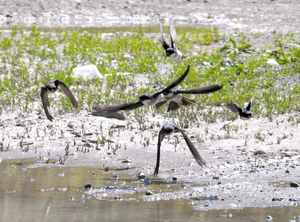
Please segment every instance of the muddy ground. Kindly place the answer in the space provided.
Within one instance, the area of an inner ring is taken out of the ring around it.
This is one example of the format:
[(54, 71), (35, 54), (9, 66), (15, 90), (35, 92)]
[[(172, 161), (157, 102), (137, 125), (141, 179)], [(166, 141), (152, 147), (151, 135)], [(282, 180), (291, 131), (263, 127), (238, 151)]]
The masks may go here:
[[(299, 173), (299, 147), (300, 140), (298, 126), (292, 119), (298, 119), (298, 112), (274, 117), (273, 121), (257, 116), (248, 121), (238, 119), (232, 122), (217, 121), (216, 123), (208, 124), (200, 120), (195, 120), (196, 124), (186, 129), (188, 135), (196, 145), (200, 153), (207, 162), (205, 169), (197, 165), (181, 136), (173, 136), (163, 141), (160, 172), (158, 177), (170, 181), (174, 176), (183, 183), (197, 184), (192, 186), (188, 185), (173, 193), (153, 191), (154, 195), (141, 197), (147, 201), (152, 201), (183, 198), (182, 199), (217, 196), (217, 201), (204, 200), (193, 203), (195, 210), (230, 209), (240, 209), (246, 207), (297, 206), (300, 200), (299, 189), (290, 186), (291, 182), (300, 182)], [(171, 16), (176, 21), (176, 25), (207, 27), (218, 27), (221, 33), (233, 33), (238, 30), (265, 33), (266, 38), (256, 44), (267, 44), (274, 40), (268, 37), (271, 32), (284, 33), (293, 32), (298, 33), (300, 29), (300, 1), (292, 0), (232, 1), (228, 0), (182, 1), (98, 1), (94, 0), (62, 1), (11, 1), (0, 1), (0, 27), (6, 28), (20, 23), (26, 26), (51, 27), (104, 27), (142, 25), (147, 26), (156, 26), (159, 20), (166, 24)], [(162, 125), (169, 120), (160, 116), (152, 117), (150, 107), (144, 118), (149, 127), (142, 132), (137, 121), (129, 111), (125, 113), (126, 117), (124, 121), (92, 116), (85, 111), (60, 116), (56, 112), (53, 123), (49, 122), (44, 115), (34, 112), (28, 115), (17, 111), (0, 114), (1, 122), (2, 149), (7, 150), (0, 155), (1, 160), (27, 158), (36, 158), (40, 165), (55, 161), (52, 165), (99, 167), (120, 168), (128, 165), (121, 162), (128, 159), (132, 162), (129, 166), (136, 168), (127, 174), (136, 176), (141, 171), (151, 178), (154, 171), (156, 157), (157, 135)], [(103, 140), (101, 145), (95, 143), (102, 135), (112, 141)], [(229, 133), (225, 130), (227, 124), (233, 125)], [(25, 135), (25, 139), (20, 144), (19, 135)], [(65, 162), (66, 150), (68, 146), (68, 155)], [(141, 192), (145, 188), (135, 188)], [(179, 143), (174, 152), (177, 139)], [(145, 138), (150, 138), (148, 143)], [(8, 13), (12, 18), (6, 16)]]

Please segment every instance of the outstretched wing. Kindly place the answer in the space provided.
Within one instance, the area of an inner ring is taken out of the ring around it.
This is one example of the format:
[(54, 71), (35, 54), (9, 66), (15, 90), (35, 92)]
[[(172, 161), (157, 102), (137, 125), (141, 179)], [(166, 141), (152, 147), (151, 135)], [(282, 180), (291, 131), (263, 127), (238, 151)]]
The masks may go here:
[(164, 93), (164, 92), (169, 90), (175, 87), (181, 83), (185, 78), (189, 72), (190, 66), (189, 64), (184, 74), (177, 79), (177, 80), (167, 87), (153, 94), (153, 98), (157, 97), (159, 94)]
[(165, 136), (165, 135), (162, 129), (164, 128), (162, 128), (159, 133), (158, 139), (157, 154), (157, 158), (156, 165), (155, 169), (154, 176), (157, 176), (159, 171), (160, 159), (160, 151), (161, 143), (163, 140)]
[(120, 104), (106, 105), (102, 106), (98, 105), (97, 106), (93, 106), (92, 109), (100, 112), (107, 111), (115, 112), (121, 110), (132, 110), (140, 107), (143, 106), (143, 103), (139, 101), (137, 102), (126, 103)]
[(231, 111), (238, 113), (239, 113), (241, 112), (241, 108), (235, 104), (231, 103), (229, 104), (227, 104), (227, 105)]
[(157, 109), (164, 105), (167, 101), (162, 101), (164, 102), (160, 102), (156, 103), (156, 107)]
[(161, 23), (160, 22), (160, 26), (161, 38), (161, 42), (165, 50), (169, 48), (171, 47), (165, 42), (163, 35), (163, 28)]
[(173, 101), (170, 101), (167, 111), (167, 112), (176, 110), (180, 108), (180, 105), (177, 103)]
[(184, 132), (182, 129), (178, 128), (176, 128), (180, 131), (184, 138), (192, 154), (197, 162), (200, 166), (205, 166), (206, 164), (205, 160), (201, 157), (199, 153), (191, 141), (188, 137)]
[(77, 102), (75, 98), (69, 89), (62, 81), (58, 80), (56, 80), (57, 87), (58, 85), (64, 92), (68, 97), (70, 100), (74, 108), (77, 108), (78, 104), (77, 106)]
[(170, 33), (171, 43), (171, 47), (177, 49), (178, 49), (175, 41), (176, 35), (176, 30), (174, 26), (174, 21), (172, 20), (171, 19), (169, 23), (170, 29)]
[(48, 97), (47, 92), (47, 90), (43, 87), (42, 87), (40, 96), (41, 96), (43, 107), (46, 115), (49, 120), (52, 121), (54, 119), (51, 114), (50, 111), (50, 106)]
[(254, 105), (255, 100), (253, 97), (250, 102), (248, 104), (246, 108), (247, 111), (251, 111), (250, 110)]
[(222, 87), (222, 85), (213, 85), (209, 86), (206, 86), (193, 89), (179, 90), (174, 90), (175, 93), (193, 94), (201, 94), (210, 93), (221, 89)]

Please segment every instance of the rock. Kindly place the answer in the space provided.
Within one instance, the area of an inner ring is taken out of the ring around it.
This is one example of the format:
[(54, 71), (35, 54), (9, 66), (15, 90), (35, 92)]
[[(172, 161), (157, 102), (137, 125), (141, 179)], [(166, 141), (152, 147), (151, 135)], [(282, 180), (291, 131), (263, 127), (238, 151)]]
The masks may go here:
[(146, 193), (146, 195), (154, 195), (152, 194), (154, 193), (149, 190), (147, 190)]
[(86, 184), (86, 186), (85, 184), (83, 188), (88, 190), (92, 188), (92, 185), (90, 184)]
[(259, 150), (255, 152), (254, 155), (262, 155), (267, 153), (261, 150)]
[(293, 182), (291, 182), (290, 185), (290, 187), (299, 187), (300, 186), (299, 183)]
[(286, 43), (288, 44), (285, 44), (284, 48), (295, 48), (300, 49), (300, 45), (291, 43)]
[(267, 221), (272, 221), (272, 216), (268, 215), (265, 217), (266, 222)]
[(132, 160), (123, 160), (122, 163), (132, 163)]
[(215, 179), (218, 180), (219, 178), (219, 176), (215, 176), (211, 179)]
[(177, 181), (178, 179), (178, 177), (174, 177), (173, 176), (172, 181)]
[(112, 176), (109, 178), (113, 180), (118, 180), (120, 178), (116, 175)]
[(268, 64), (274, 67), (280, 66), (278, 62), (276, 60), (272, 59), (268, 59), (266, 63), (267, 64)]
[(95, 65), (87, 65), (85, 66), (77, 67), (73, 69), (73, 72), (72, 77), (77, 78), (89, 79), (98, 78), (103, 78), (103, 77), (100, 73)]
[(141, 172), (138, 176), (138, 179), (145, 179), (146, 178), (145, 174)]
[(272, 201), (282, 201), (284, 199), (282, 198), (272, 198)]

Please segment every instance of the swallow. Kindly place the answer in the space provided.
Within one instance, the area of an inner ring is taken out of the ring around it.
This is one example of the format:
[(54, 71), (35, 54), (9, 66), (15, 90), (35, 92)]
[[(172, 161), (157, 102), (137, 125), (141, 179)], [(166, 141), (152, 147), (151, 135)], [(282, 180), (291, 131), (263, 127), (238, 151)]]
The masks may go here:
[(189, 72), (190, 66), (189, 64), (184, 74), (180, 77), (177, 80), (167, 87), (155, 93), (150, 95), (146, 94), (144, 94), (140, 96), (138, 101), (137, 102), (133, 102), (120, 104), (109, 105), (101, 106), (99, 105), (91, 107), (98, 112), (108, 111), (113, 112), (115, 112), (121, 110), (132, 110), (140, 107), (144, 105), (154, 105), (162, 100), (164, 96), (162, 95), (164, 92), (169, 90), (175, 87), (182, 82)]
[(227, 105), (231, 111), (238, 113), (239, 113), (240, 118), (244, 120), (247, 120), (251, 118), (252, 116), (252, 112), (250, 111), (253, 106), (255, 101), (253, 97), (251, 100), (245, 108), (242, 108), (233, 103), (227, 104)]
[(154, 176), (158, 176), (157, 175), (159, 171), (160, 155), (160, 151), (161, 143), (165, 137), (166, 135), (170, 135), (173, 133), (181, 132), (181, 133), (185, 140), (192, 154), (197, 162), (200, 166), (205, 166), (206, 164), (205, 160), (201, 157), (197, 150), (191, 141), (185, 133), (184, 130), (179, 128), (173, 121), (169, 121), (163, 126), (159, 133), (158, 139), (157, 154), (157, 160), (155, 169)]
[(58, 87), (60, 87), (68, 97), (70, 100), (74, 108), (77, 108), (77, 102), (75, 98), (69, 89), (62, 81), (58, 80), (53, 80), (49, 82), (45, 85), (46, 86), (41, 87), (41, 94), (40, 94), (42, 101), (44, 110), (47, 117), (51, 122), (54, 119), (51, 114), (50, 111), (50, 106), (47, 92), (53, 93), (57, 91), (58, 89)]
[(163, 28), (161, 24), (160, 25), (161, 38), (161, 42), (166, 52), (166, 56), (170, 58), (172, 60), (177, 61), (181, 59), (182, 58), (182, 54), (179, 50), (176, 44), (175, 39), (176, 35), (176, 31), (174, 25), (173, 20), (170, 20), (170, 32), (171, 46), (166, 43), (163, 36)]
[(156, 108), (163, 106), (166, 102), (170, 101), (167, 112), (176, 110), (180, 108), (182, 106), (187, 106), (192, 104), (196, 102), (194, 101), (182, 96), (181, 93), (186, 94), (204, 94), (213, 92), (221, 89), (223, 85), (209, 85), (211, 86), (206, 86), (193, 89), (181, 90), (176, 90), (172, 89), (168, 90), (163, 93), (164, 97), (156, 104)]

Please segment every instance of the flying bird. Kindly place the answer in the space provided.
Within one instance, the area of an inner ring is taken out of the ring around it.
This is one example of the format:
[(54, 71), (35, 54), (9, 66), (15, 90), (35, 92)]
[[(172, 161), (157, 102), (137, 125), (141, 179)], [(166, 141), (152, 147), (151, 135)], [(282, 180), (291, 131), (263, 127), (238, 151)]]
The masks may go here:
[(68, 97), (70, 100), (74, 108), (77, 108), (77, 102), (75, 98), (69, 89), (62, 81), (58, 80), (53, 80), (49, 82), (45, 85), (46, 86), (41, 87), (41, 94), (40, 94), (42, 101), (44, 110), (47, 117), (51, 122), (54, 119), (51, 114), (50, 111), (50, 106), (47, 92), (53, 93), (57, 91), (58, 89), (58, 87), (60, 87)]
[(153, 94), (149, 95), (148, 94), (144, 94), (140, 96), (138, 101), (136, 102), (125, 103), (121, 104), (108, 105), (100, 106), (102, 105), (93, 106), (92, 108), (97, 111), (100, 112), (108, 111), (115, 112), (121, 110), (130, 110), (138, 108), (144, 105), (154, 105), (162, 100), (164, 96), (162, 95), (164, 92), (169, 90), (175, 87), (182, 82), (189, 72), (190, 66), (189, 64), (184, 74), (180, 77), (177, 80), (167, 87)]
[(173, 121), (169, 121), (163, 126), (159, 133), (158, 139), (157, 154), (157, 160), (155, 169), (154, 176), (157, 176), (159, 171), (160, 157), (160, 151), (161, 143), (165, 137), (166, 135), (170, 135), (173, 133), (181, 132), (192, 154), (197, 162), (200, 166), (205, 166), (206, 164), (205, 160), (201, 157), (197, 150), (191, 141), (185, 133), (184, 130), (179, 128)]
[(250, 111), (253, 106), (255, 101), (253, 97), (251, 100), (245, 108), (242, 108), (233, 103), (227, 104), (227, 105), (230, 109), (230, 110), (234, 112), (239, 113), (240, 118), (246, 120), (250, 119), (252, 116), (252, 112)]
[(176, 30), (174, 26), (173, 20), (170, 20), (170, 32), (171, 46), (166, 43), (163, 36), (163, 28), (161, 24), (160, 23), (161, 41), (163, 46), (166, 52), (166, 56), (175, 61), (177, 61), (181, 59), (182, 58), (182, 54), (179, 50), (176, 44), (175, 40), (176, 34)]
[(182, 106), (187, 106), (192, 104), (196, 102), (187, 98), (181, 95), (181, 93), (186, 94), (204, 94), (213, 92), (221, 89), (223, 85), (209, 85), (211, 86), (206, 86), (193, 89), (180, 90), (176, 90), (172, 89), (168, 90), (163, 93), (164, 97), (156, 104), (156, 108), (163, 106), (166, 102), (170, 101), (167, 112), (179, 109)]

